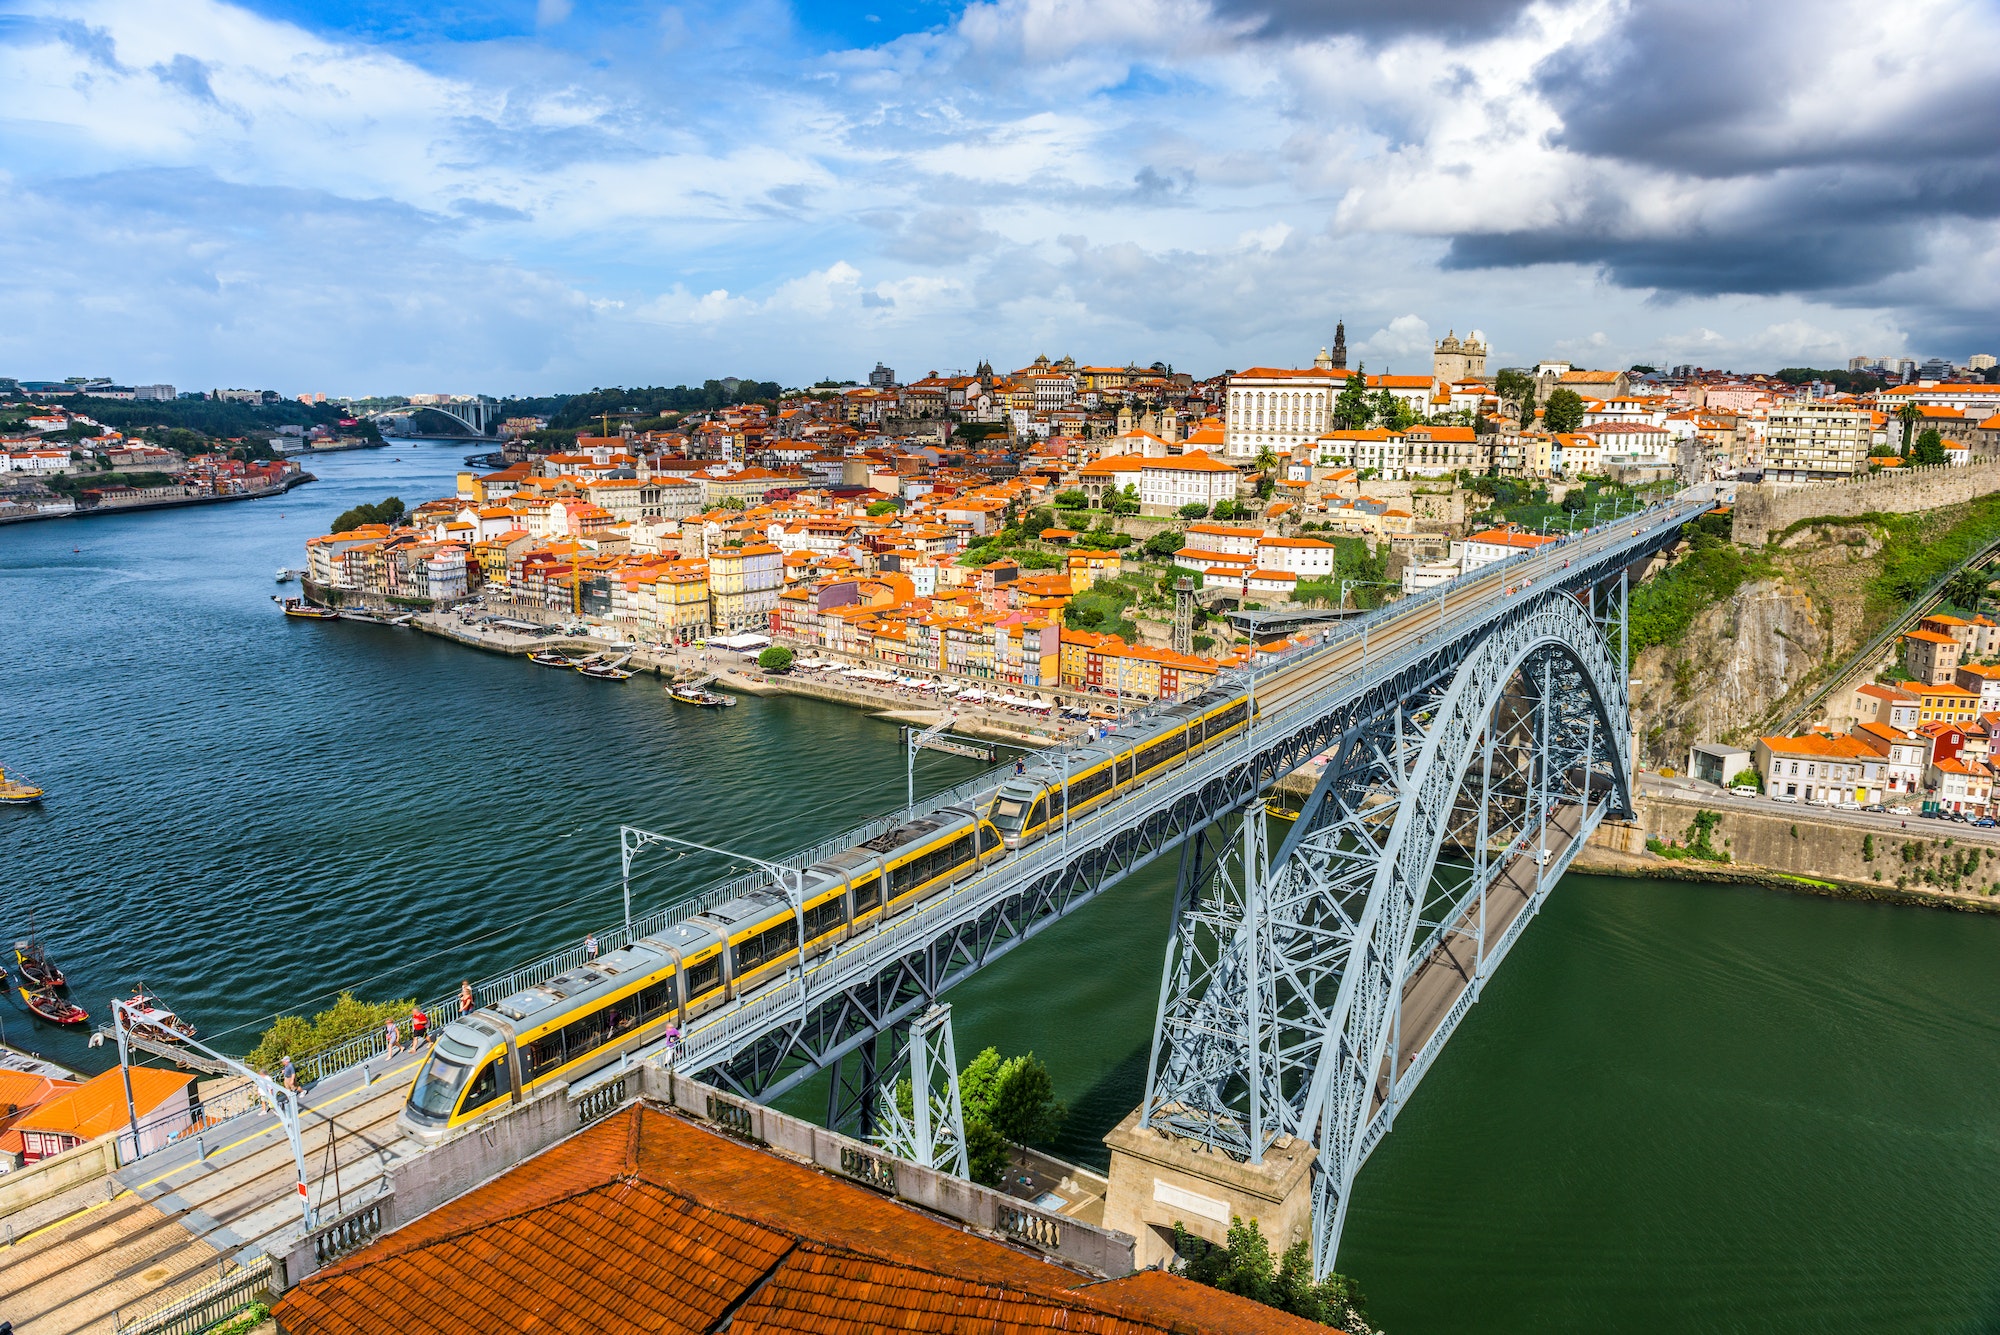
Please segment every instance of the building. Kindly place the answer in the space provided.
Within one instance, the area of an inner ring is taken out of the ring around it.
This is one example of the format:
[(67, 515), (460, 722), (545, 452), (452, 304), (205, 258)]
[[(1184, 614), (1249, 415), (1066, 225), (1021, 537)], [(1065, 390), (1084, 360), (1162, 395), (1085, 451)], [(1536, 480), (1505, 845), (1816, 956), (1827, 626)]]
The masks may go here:
[(1926, 772), (1925, 785), (1933, 794), (1932, 801), (1941, 809), (1970, 816), (1986, 816), (1991, 802), (1993, 771), (1986, 763), (1964, 756), (1934, 760)]
[(1813, 805), (1869, 804), (1883, 801), (1884, 758), (1874, 748), (1853, 737), (1812, 733), (1793, 737), (1773, 736), (1757, 738), (1753, 752), (1766, 794)]
[[(891, 1330), (960, 1335), (991, 1332), (1079, 1331), (1102, 1335), (1324, 1335), (1328, 1328), (1158, 1270), (1129, 1273), (1130, 1255), (1112, 1235), (1079, 1223), (1063, 1226), (1065, 1248), (1103, 1241), (1105, 1270), (959, 1223), (959, 1216), (981, 1209), (999, 1218), (995, 1194), (847, 1141), (826, 1145), (833, 1164), (865, 1165), (879, 1189), (762, 1146), (810, 1147), (830, 1135), (761, 1109), (751, 1114), (766, 1133), (747, 1143), (652, 1103), (625, 1108), (301, 1280), (272, 1311), (285, 1335), (404, 1335), (405, 1331), (588, 1330), (608, 1335), (734, 1330), (853, 1335)], [(895, 1195), (937, 1199), (935, 1214), (896, 1200)]]
[(147, 1153), (164, 1146), (192, 1122), (189, 1092), (195, 1075), (133, 1065), (129, 1069), (132, 1103), (128, 1111), (124, 1075), (117, 1067), (47, 1100), (13, 1125), (23, 1141), (23, 1163), (29, 1165), (83, 1145), (108, 1134), (119, 1133), (121, 1161), (134, 1158), (130, 1122), (135, 1114), (139, 1122), (138, 1153)]
[(1712, 743), (1702, 743), (1690, 747), (1687, 772), (1691, 777), (1720, 786), (1729, 786), (1738, 775), (1751, 768), (1753, 758), (1750, 752), (1736, 747)]
[(1198, 504), (1211, 508), (1222, 500), (1233, 500), (1237, 494), (1239, 478), (1236, 468), (1199, 451), (1193, 451), (1182, 455), (1141, 460), (1139, 490), (1142, 512), (1157, 515), (1173, 514), (1185, 505)]
[(1886, 724), (1869, 722), (1855, 725), (1849, 735), (1876, 753), (1883, 761), (1883, 800), (1892, 802), (1918, 794), (1928, 763), (1928, 739)]
[(1532, 534), (1512, 527), (1500, 529), (1491, 529), (1468, 535), (1457, 547), (1453, 558), (1461, 562), (1463, 571), (1469, 572), (1481, 566), (1501, 561), (1559, 540), (1556, 536)]
[(1310, 369), (1255, 367), (1228, 377), (1225, 405), (1225, 456), (1234, 459), (1252, 459), (1267, 448), (1281, 455), (1295, 452), (1333, 428), (1332, 407), (1351, 372), (1335, 365), (1332, 356), (1323, 348)]
[(1868, 682), (1856, 689), (1850, 708), (1860, 724), (1878, 723), (1899, 731), (1907, 731), (1918, 725), (1921, 703), (1917, 697), (1894, 686)]
[(1960, 663), (1962, 647), (1952, 636), (1936, 631), (1920, 629), (1904, 635), (1904, 668), (1916, 682), (1931, 685), (1952, 682)]
[(1835, 481), (1867, 472), (1874, 436), (1873, 414), (1864, 408), (1807, 401), (1775, 405), (1769, 410), (1763, 430), (1764, 479), (1775, 483), (1796, 484)]
[(1484, 379), (1488, 348), (1481, 331), (1474, 328), (1464, 340), (1457, 339), (1454, 331), (1448, 331), (1446, 338), (1437, 342), (1434, 348), (1432, 376), (1436, 383), (1447, 386), (1469, 379)]
[(784, 554), (778, 547), (764, 542), (737, 548), (724, 548), (710, 554), (708, 578), (712, 628), (720, 632), (767, 631), (784, 583)]
[(1980, 696), (1951, 681), (1930, 684), (1914, 681), (1906, 684), (1905, 689), (1918, 699), (1918, 727), (1931, 723), (1972, 724), (1978, 717)]

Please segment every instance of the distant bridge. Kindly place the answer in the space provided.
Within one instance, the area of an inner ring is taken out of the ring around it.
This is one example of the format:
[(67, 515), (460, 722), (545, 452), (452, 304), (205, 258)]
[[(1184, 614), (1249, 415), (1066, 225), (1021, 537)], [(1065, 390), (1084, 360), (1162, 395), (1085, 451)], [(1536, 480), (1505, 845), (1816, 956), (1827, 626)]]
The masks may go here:
[(501, 418), (501, 406), (498, 401), (484, 396), (477, 396), (469, 400), (410, 406), (406, 411), (414, 426), (430, 426), (444, 429), (419, 433), (430, 435), (488, 437), (496, 435)]

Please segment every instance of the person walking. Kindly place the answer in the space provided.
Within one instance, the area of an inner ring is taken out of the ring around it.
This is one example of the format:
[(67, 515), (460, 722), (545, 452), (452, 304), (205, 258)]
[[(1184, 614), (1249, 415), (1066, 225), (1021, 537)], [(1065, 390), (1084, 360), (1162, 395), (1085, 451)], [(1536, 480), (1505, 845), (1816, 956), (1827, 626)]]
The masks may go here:
[(587, 961), (594, 962), (598, 955), (598, 943), (594, 933), (587, 933), (584, 945)]
[(395, 1055), (400, 1049), (400, 1030), (396, 1020), (392, 1017), (385, 1021), (384, 1037), (385, 1041), (385, 1055)]
[(297, 1075), (292, 1055), (287, 1053), (281, 1058), (280, 1069), (281, 1081), (287, 1091), (295, 1095), (298, 1091)]
[(420, 1005), (413, 1008), (410, 1023), (413, 1052), (423, 1046), (428, 1032), (428, 1016)]
[(471, 983), (467, 981), (462, 981), (459, 996), (459, 1012), (461, 1016), (468, 1014), (476, 1008), (476, 999)]

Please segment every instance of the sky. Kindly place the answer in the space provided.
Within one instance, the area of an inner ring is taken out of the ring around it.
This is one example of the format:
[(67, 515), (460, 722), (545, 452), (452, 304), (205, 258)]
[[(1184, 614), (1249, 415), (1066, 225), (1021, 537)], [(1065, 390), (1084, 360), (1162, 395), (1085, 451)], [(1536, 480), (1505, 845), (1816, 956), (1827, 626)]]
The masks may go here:
[(736, 376), (794, 384), (863, 377), (879, 358), (903, 376), (1068, 354), (1090, 364), (1164, 361), (1203, 377), (1233, 367), (1306, 364), (1344, 319), (1352, 358), (1377, 371), (1427, 372), (1433, 339), (1483, 330), (1493, 369), (1557, 356), (1590, 367), (1689, 363), (1746, 370), (1841, 365), (1852, 355), (1963, 358), (2000, 347), (2000, 0), (974, 0), (688, 0), (0, 0), (0, 374), (326, 393), (547, 393)]

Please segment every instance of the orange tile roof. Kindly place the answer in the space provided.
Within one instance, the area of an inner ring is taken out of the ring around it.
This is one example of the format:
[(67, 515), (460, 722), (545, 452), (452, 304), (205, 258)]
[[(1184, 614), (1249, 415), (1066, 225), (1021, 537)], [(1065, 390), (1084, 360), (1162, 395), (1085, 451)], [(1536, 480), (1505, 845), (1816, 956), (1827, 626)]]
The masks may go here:
[[(127, 1119), (124, 1082), (118, 1069), (112, 1069), (47, 1100), (16, 1124), (18, 1129), (58, 1133), (88, 1141), (124, 1125)], [(134, 1108), (141, 1118), (158, 1108), (177, 1091), (194, 1082), (195, 1075), (135, 1066), (129, 1068)]]
[(704, 1332), (725, 1324), (742, 1331), (809, 1331), (819, 1335), (898, 1330), (961, 1334), (1055, 1330), (1124, 1335), (1249, 1331), (1264, 1335), (1301, 1335), (1326, 1329), (1171, 1275), (1123, 1288), (1102, 1285), (1032, 1254), (964, 1231), (850, 1182), (739, 1143), (644, 1104), (611, 1117), (298, 1284), (273, 1311), (289, 1335), (389, 1335), (417, 1329), (442, 1335), (483, 1335), (495, 1328), (557, 1332)]

